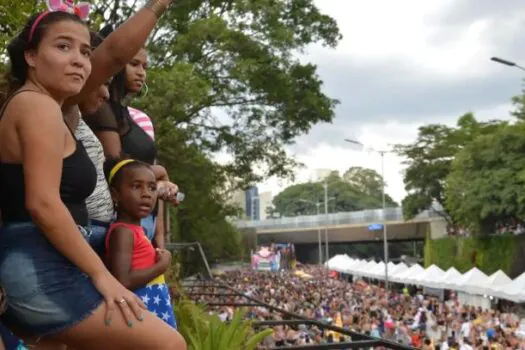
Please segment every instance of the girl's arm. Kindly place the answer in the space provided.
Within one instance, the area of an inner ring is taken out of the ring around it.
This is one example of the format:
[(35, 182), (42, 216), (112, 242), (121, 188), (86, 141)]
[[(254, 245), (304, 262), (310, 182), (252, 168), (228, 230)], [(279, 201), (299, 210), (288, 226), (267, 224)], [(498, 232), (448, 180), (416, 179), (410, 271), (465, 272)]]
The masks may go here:
[(119, 126), (117, 120), (109, 103), (108, 102), (104, 102), (97, 112), (89, 115), (83, 115), (82, 117), (86, 123), (92, 130), (103, 146), (104, 153), (107, 158), (117, 158), (121, 157), (121, 143), (119, 131)]
[(166, 271), (167, 267), (166, 261), (160, 260), (150, 268), (135, 270), (131, 269), (131, 262), (134, 244), (134, 235), (132, 231), (125, 227), (117, 227), (111, 231), (109, 239), (109, 269), (114, 276), (127, 288), (131, 290), (135, 290), (142, 287)]
[(158, 201), (158, 211), (156, 219), (155, 232), (153, 241), (155, 247), (162, 249), (165, 249), (166, 236), (165, 223), (165, 215), (164, 211), (168, 209), (164, 202), (165, 201)]
[(169, 179), (167, 171), (163, 166), (156, 164), (155, 163), (152, 167), (152, 169), (156, 177), (156, 180), (159, 181), (169, 181)]
[[(66, 101), (66, 105), (73, 105), (83, 101), (87, 95), (104, 83), (122, 69), (144, 45), (148, 37), (158, 21), (156, 14), (146, 5), (133, 16), (121, 25), (102, 42), (94, 51), (91, 57), (92, 71), (84, 87), (80, 93)], [(155, 2), (159, 5), (168, 7), (172, 0), (150, 0), (148, 4)]]

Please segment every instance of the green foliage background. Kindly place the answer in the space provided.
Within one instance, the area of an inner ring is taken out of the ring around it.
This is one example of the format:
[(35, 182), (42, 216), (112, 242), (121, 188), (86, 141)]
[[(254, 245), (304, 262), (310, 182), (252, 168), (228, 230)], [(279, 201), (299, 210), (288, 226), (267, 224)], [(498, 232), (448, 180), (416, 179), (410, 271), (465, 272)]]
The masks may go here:
[(521, 236), (515, 236), (510, 235), (502, 235), (483, 237), (463, 237), (451, 236), (435, 240), (427, 239), (425, 243), (424, 252), (424, 257), (425, 267), (435, 264), (444, 270), (454, 266), (458, 271), (463, 273), (475, 266), (488, 275), (493, 273), (500, 269), (512, 278), (516, 277), (525, 270), (525, 265), (523, 265), (523, 252), (525, 245), (525, 237)]
[[(310, 182), (292, 185), (286, 188), (274, 197), (270, 214), (289, 217), (300, 215), (316, 215), (318, 207), (320, 213), (324, 213), (324, 185), (327, 184), (327, 196), (329, 200), (327, 207), (329, 213), (334, 212), (342, 212), (355, 211), (367, 209), (376, 209), (382, 207), (382, 177), (375, 170), (359, 167), (351, 167), (341, 176), (338, 171), (333, 171), (325, 178), (315, 182)], [(386, 207), (396, 207), (399, 205), (387, 194), (385, 198)]]

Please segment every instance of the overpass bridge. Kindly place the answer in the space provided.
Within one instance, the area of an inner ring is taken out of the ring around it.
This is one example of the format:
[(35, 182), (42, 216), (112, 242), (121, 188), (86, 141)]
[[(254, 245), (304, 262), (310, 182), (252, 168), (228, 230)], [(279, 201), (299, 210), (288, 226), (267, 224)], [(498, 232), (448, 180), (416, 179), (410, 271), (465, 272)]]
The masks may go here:
[(427, 210), (422, 212), (414, 218), (407, 221), (403, 219), (402, 208), (387, 208), (379, 209), (327, 214), (279, 218), (256, 221), (235, 221), (235, 226), (247, 234), (254, 234), (256, 242), (286, 242), (298, 244), (306, 244), (318, 242), (320, 234), (326, 233), (329, 243), (362, 242), (370, 242), (382, 240), (383, 234), (382, 227), (378, 230), (369, 230), (369, 225), (382, 224), (386, 221), (388, 240), (395, 241), (424, 240), (429, 232), (432, 239), (443, 237), (446, 233), (446, 221), (433, 210)]

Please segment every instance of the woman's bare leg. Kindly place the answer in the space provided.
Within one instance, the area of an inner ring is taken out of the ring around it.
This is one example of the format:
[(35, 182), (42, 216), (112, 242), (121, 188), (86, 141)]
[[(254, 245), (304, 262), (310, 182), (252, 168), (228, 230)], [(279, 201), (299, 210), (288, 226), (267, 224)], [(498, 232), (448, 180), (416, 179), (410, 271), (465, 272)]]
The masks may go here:
[(105, 349), (120, 350), (118, 349), (141, 350), (145, 349), (158, 350), (186, 350), (186, 345), (184, 340), (179, 333), (157, 317), (150, 313), (146, 312), (143, 321), (135, 321), (130, 328), (121, 313), (115, 315), (110, 326), (105, 326), (105, 310), (106, 306), (104, 303), (96, 309), (91, 316), (68, 330), (51, 337), (51, 340), (61, 342), (68, 345), (68, 348), (73, 348), (78, 350)]

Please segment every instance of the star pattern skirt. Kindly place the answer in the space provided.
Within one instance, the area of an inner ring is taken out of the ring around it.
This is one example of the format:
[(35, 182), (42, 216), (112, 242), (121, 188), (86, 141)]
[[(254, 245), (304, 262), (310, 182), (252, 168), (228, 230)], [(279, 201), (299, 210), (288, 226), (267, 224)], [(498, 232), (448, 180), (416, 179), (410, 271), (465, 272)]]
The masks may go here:
[(139, 296), (147, 307), (148, 310), (177, 330), (177, 326), (168, 286), (165, 282), (163, 274), (144, 287), (139, 289), (135, 290), (135, 294)]

